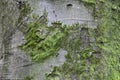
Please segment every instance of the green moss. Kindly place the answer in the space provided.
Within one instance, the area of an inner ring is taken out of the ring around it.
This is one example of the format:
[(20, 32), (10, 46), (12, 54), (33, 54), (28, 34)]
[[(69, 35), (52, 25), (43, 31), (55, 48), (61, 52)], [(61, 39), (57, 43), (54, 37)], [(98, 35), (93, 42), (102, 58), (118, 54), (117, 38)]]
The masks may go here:
[(119, 22), (120, 14), (120, 4), (119, 0), (111, 1), (113, 0), (97, 0), (99, 1), (93, 0), (83, 0), (85, 5), (91, 4), (90, 5), (93, 9), (93, 14), (95, 18), (99, 21), (99, 26), (95, 29), (88, 29), (88, 33), (87, 35), (90, 42), (90, 37), (95, 39), (95, 41), (89, 43), (88, 41), (88, 46), (84, 48), (80, 47), (85, 43), (82, 43), (80, 36), (81, 36), (80, 27), (84, 27), (77, 24), (70, 27), (71, 26), (62, 25), (62, 23), (58, 22), (53, 23), (51, 27), (49, 27), (41, 22), (40, 21), (36, 22), (35, 21), (31, 22), (28, 26), (29, 29), (27, 34), (26, 35), (26, 42), (22, 47), (22, 49), (26, 51), (27, 55), (28, 53), (34, 61), (39, 62), (44, 60), (57, 53), (57, 52), (61, 47), (67, 50), (68, 54), (65, 55), (66, 60), (64, 64), (63, 65), (59, 67), (55, 67), (51, 73), (47, 74), (46, 75), (46, 80), (58, 80), (61, 78), (71, 80), (70, 78), (73, 74), (80, 80), (119, 80), (120, 71), (119, 67), (120, 63), (119, 60), (120, 56), (119, 52), (120, 42), (119, 44), (120, 30), (120, 20)]
[(26, 53), (30, 55), (32, 60), (36, 62), (40, 62), (45, 60), (47, 58), (51, 56), (56, 54), (57, 52), (61, 47), (62, 40), (66, 38), (69, 33), (69, 29), (70, 27), (68, 28), (66, 25), (61, 25), (63, 24), (59, 22), (55, 22), (51, 25), (53, 26), (48, 27), (47, 24), (43, 24), (46, 22), (41, 23), (43, 22), (40, 22), (41, 20), (37, 22), (34, 21), (28, 24), (28, 29), (27, 33), (25, 37), (26, 39), (26, 43), (22, 46), (21, 47), (22, 49), (26, 51)]
[[(58, 70), (60, 74), (58, 75), (61, 76), (65, 79), (67, 79), (72, 80), (68, 78), (72, 75), (70, 74), (76, 74), (79, 80), (118, 80), (120, 79), (119, 74), (120, 76), (120, 72), (119, 65), (120, 65), (119, 58), (120, 57), (119, 50), (120, 45), (119, 40), (120, 34), (119, 36), (120, 22), (119, 20), (120, 16), (119, 14), (120, 10), (120, 4), (119, 0), (111, 1), (113, 0), (101, 0), (97, 1), (93, 0), (84, 0), (85, 5), (89, 3), (90, 4), (94, 4), (94, 6), (90, 5), (88, 6), (92, 6), (94, 9), (94, 10), (93, 14), (96, 19), (99, 20), (99, 24), (97, 29), (92, 30), (91, 28), (89, 31), (89, 37), (91, 37), (95, 38), (95, 42), (93, 46), (95, 47), (95, 45), (98, 49), (97, 51), (93, 50), (93, 47), (91, 46), (90, 45), (88, 49), (85, 49), (87, 48), (80, 50), (78, 47), (83, 44), (79, 42), (81, 41), (81, 39), (73, 37), (73, 40), (69, 42), (71, 42), (72, 43), (66, 42), (70, 45), (67, 48), (68, 53), (69, 54), (65, 55), (66, 61), (61, 67), (57, 67), (61, 70)], [(50, 80), (52, 80), (51, 78)], [(63, 75), (65, 76), (62, 76)]]
[[(100, 73), (105, 74), (107, 75), (105, 76), (103, 76), (105, 78), (102, 80), (118, 80), (120, 79), (119, 74), (120, 76), (119, 70), (118, 68), (120, 63), (119, 63), (118, 59), (119, 53), (119, 48), (118, 50), (119, 44), (119, 34), (120, 34), (118, 30), (119, 30), (119, 24), (120, 26), (118, 19), (119, 21), (120, 15), (118, 14), (119, 12), (119, 7), (118, 5), (120, 4), (118, 0), (113, 1), (115, 2), (111, 1), (107, 1), (107, 0), (102, 4), (102, 8), (100, 5), (96, 5), (98, 8), (99, 6), (99, 12), (101, 13), (97, 14), (99, 13), (96, 13), (98, 16), (101, 15), (101, 17), (98, 17), (100, 21), (99, 20), (100, 24), (98, 28), (99, 32), (99, 34), (96, 38), (98, 43), (99, 42), (102, 42), (103, 44), (104, 45), (99, 44), (101, 43), (97, 44), (101, 50), (103, 57), (104, 58), (100, 61), (102, 61), (104, 66), (102, 67), (107, 67), (103, 69), (105, 70)], [(102, 76), (102, 75), (99, 77), (102, 78)], [(101, 2), (98, 3), (101, 4)]]
[(88, 4), (95, 4), (96, 2), (96, 0), (81, 0), (84, 2)]
[[(67, 40), (66, 41), (67, 44), (65, 49), (67, 50), (68, 54), (65, 55), (66, 60), (64, 64), (61, 66), (56, 68), (58, 68), (57, 72), (59, 73), (58, 75), (56, 72), (55, 73), (53, 69), (53, 73), (52, 71), (51, 75), (53, 74), (57, 74), (57, 77), (58, 76), (64, 78), (62, 79), (67, 79), (71, 80), (71, 78), (70, 78), (72, 74), (75, 74), (79, 80), (87, 80), (85, 79), (89, 80), (91, 76), (94, 77), (96, 76), (94, 75), (98, 76), (96, 75), (98, 74), (94, 74), (95, 70), (96, 72), (100, 72), (101, 71), (97, 69), (98, 65), (101, 64), (100, 60), (102, 56), (101, 55), (100, 57), (101, 53), (102, 52), (93, 50), (92, 46), (89, 46), (85, 48), (81, 49), (80, 48), (84, 43), (82, 45), (81, 40), (80, 36), (79, 38), (81, 31), (80, 33), (80, 29), (78, 29), (78, 27), (73, 30), (75, 31), (71, 33), (70, 37), (72, 37), (72, 38), (70, 41), (69, 39)], [(51, 80), (55, 78), (56, 76), (55, 76), (51, 78), (51, 76), (46, 76), (48, 80)], [(97, 52), (98, 53), (100, 54), (98, 58)], [(80, 26), (79, 28), (83, 27), (84, 26)], [(90, 30), (92, 29), (88, 29), (88, 31)], [(87, 35), (89, 35), (88, 33)], [(85, 77), (86, 75), (86, 79)]]
[(26, 78), (25, 76), (23, 80), (33, 80), (33, 77), (29, 76), (26, 76)]

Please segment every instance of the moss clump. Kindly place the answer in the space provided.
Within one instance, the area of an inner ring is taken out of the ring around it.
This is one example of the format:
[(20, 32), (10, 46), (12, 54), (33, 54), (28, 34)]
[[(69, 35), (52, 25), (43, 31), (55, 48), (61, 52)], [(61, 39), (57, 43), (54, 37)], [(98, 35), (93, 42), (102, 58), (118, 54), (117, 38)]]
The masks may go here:
[[(120, 4), (119, 0), (111, 1), (113, 0), (100, 0), (96, 1), (92, 0), (84, 0), (85, 5), (89, 6), (88, 5), (88, 3), (93, 5), (90, 5), (94, 10), (93, 14), (94, 16), (99, 22), (98, 28), (93, 30), (89, 30), (90, 34), (89, 33), (90, 38), (91, 36), (95, 38), (95, 42), (90, 43), (91, 45), (92, 43), (95, 45), (93, 45), (94, 47), (96, 46), (97, 51), (93, 49), (92, 45), (91, 47), (90, 45), (87, 50), (87, 48), (82, 49), (78, 49), (78, 46), (74, 46), (78, 44), (78, 41), (80, 42), (81, 39), (80, 39), (77, 41), (78, 38), (74, 38), (73, 42), (71, 41), (72, 44), (75, 44), (73, 45), (69, 44), (71, 46), (67, 49), (68, 53), (65, 57), (66, 57), (66, 61), (61, 67), (57, 67), (59, 68), (59, 76), (63, 78), (61, 79), (67, 79), (72, 80), (71, 74), (72, 75), (76, 75), (76, 78), (79, 80), (120, 80), (120, 76), (119, 78), (120, 72), (120, 64), (119, 60), (120, 56), (119, 52), (120, 42), (119, 44), (120, 31), (119, 33), (120, 25), (120, 20), (119, 22), (120, 14)], [(50, 80), (54, 79), (54, 77), (51, 79), (47, 79)], [(84, 43), (79, 44), (80, 45)], [(56, 71), (54, 74), (56, 73), (57, 75)]]
[[(27, 41), (23, 47), (22, 47), (27, 53), (31, 55), (31, 58), (35, 61), (41, 61), (56, 53), (58, 49), (62, 46), (68, 53), (68, 54), (64, 56), (66, 57), (66, 61), (63, 65), (59, 67), (55, 67), (53, 71), (49, 74), (46, 74), (46, 80), (58, 80), (62, 78), (64, 80), (66, 79), (71, 80), (73, 79), (73, 77), (79, 80), (120, 80), (120, 76), (119, 78), (120, 72), (119, 66), (120, 64), (119, 60), (120, 56), (119, 51), (120, 44), (119, 40), (120, 34), (119, 30), (120, 28), (120, 20), (119, 22), (120, 14), (120, 4), (119, 0), (111, 1), (113, 0), (101, 0), (97, 1), (93, 0), (84, 0), (85, 5), (86, 4), (90, 3), (92, 7), (94, 10), (93, 14), (96, 19), (98, 19), (99, 23), (98, 28), (94, 29), (95, 30), (88, 29), (89, 34), (85, 35), (90, 39), (90, 37), (96, 38), (94, 42), (90, 42), (90, 40), (87, 41), (89, 45), (86, 47), (81, 47), (84, 43), (80, 37), (81, 35), (80, 28), (78, 27), (72, 28), (75, 26), (70, 27), (62, 26), (62, 24), (58, 22), (54, 23), (51, 27), (47, 27), (47, 26), (40, 23), (32, 22), (29, 26), (28, 34), (26, 35), (26, 39)], [(67, 35), (70, 34), (70, 36)]]
[[(82, 43), (82, 41), (81, 37), (77, 37), (80, 36), (82, 36), (81, 32), (79, 31), (84, 29), (80, 27), (84, 27), (82, 26), (81, 25), (78, 29), (78, 27), (75, 29), (74, 30), (71, 34), (70, 37), (72, 37), (72, 39), (67, 38), (69, 39), (65, 42), (67, 43), (65, 48), (67, 50), (68, 54), (65, 55), (66, 60), (64, 64), (56, 69), (52, 70), (54, 71), (49, 74), (46, 74), (50, 76), (48, 76), (46, 76), (46, 80), (50, 80), (54, 79), (53, 80), (57, 77), (61, 78), (65, 80), (71, 80), (73, 79), (72, 76), (76, 76), (76, 79), (80, 80), (84, 80), (88, 79), (87, 80), (91, 79), (91, 75), (92, 77), (92, 79), (96, 77), (98, 75), (93, 72), (100, 73), (100, 69), (98, 69), (99, 65), (101, 64), (101, 60), (100, 60), (102, 57), (101, 53), (102, 54), (100, 51), (95, 51), (92, 46), (83, 47), (81, 46), (85, 43)], [(87, 37), (90, 34), (86, 34)], [(88, 31), (92, 29), (87, 29)], [(52, 75), (54, 74), (54, 76), (51, 76)]]
[(33, 80), (33, 77), (29, 76), (26, 76), (26, 78), (25, 76), (23, 80)]
[(96, 0), (81, 0), (86, 4), (95, 4), (96, 2)]
[(22, 46), (21, 47), (22, 49), (26, 51), (26, 53), (30, 55), (33, 61), (39, 62), (43, 61), (47, 58), (51, 56), (56, 54), (57, 52), (61, 47), (61, 41), (66, 38), (66, 37), (69, 33), (69, 29), (68, 27), (64, 25), (64, 27), (60, 22), (56, 22), (52, 23), (52, 26), (48, 27), (46, 23), (45, 25), (46, 22), (42, 22), (40, 21), (45, 21), (47, 20), (42, 20), (40, 19), (45, 19), (44, 15), (38, 19), (40, 20), (38, 21), (34, 21), (29, 23), (28, 25), (28, 29), (27, 33), (25, 37), (26, 39), (26, 43)]
[(99, 25), (97, 29), (98, 33), (97, 31), (97, 36), (95, 36), (97, 41), (98, 42), (102, 42), (102, 44), (100, 43), (95, 44), (98, 45), (98, 46), (101, 50), (103, 57), (101, 60), (103, 65), (103, 70), (102, 68), (100, 75), (99, 73), (99, 77), (103, 80), (118, 80), (120, 79), (119, 74), (120, 76), (119, 63), (120, 65), (119, 60), (119, 48), (117, 47), (120, 47), (119, 44), (119, 40), (120, 32), (119, 34), (120, 25), (119, 21), (118, 21), (120, 17), (119, 13), (120, 11), (120, 2), (117, 0), (113, 1), (111, 0), (107, 1), (109, 0), (104, 0), (103, 2), (99, 1), (98, 0), (97, 5), (95, 5), (98, 9), (98, 10), (96, 9), (94, 13), (97, 15), (97, 19), (99, 20)]

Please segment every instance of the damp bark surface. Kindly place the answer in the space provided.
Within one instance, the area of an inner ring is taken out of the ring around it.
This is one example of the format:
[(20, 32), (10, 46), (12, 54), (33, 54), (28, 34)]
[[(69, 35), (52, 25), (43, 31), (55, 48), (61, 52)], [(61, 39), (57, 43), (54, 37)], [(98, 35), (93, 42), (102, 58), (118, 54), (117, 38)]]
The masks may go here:
[(77, 0), (34, 0), (36, 1), (30, 0), (29, 2), (33, 8), (33, 10), (34, 8), (33, 13), (37, 13), (38, 15), (42, 15), (45, 10), (48, 14), (48, 25), (51, 25), (51, 23), (56, 21), (60, 21), (64, 24), (71, 25), (76, 23), (83, 24), (87, 24), (88, 27), (95, 28), (97, 24), (94, 20), (91, 14), (92, 10), (89, 12), (87, 8), (85, 7), (83, 3), (81, 3)]
[[(96, 28), (97, 24), (94, 20), (91, 14), (85, 6), (77, 0), (34, 0), (36, 1), (30, 0), (29, 2), (33, 9), (33, 13), (38, 14), (40, 16), (42, 16), (45, 11), (47, 12), (48, 26), (50, 26), (52, 22), (59, 21), (63, 23), (63, 24), (70, 25), (77, 23), (82, 24), (86, 24), (86, 27), (87, 28), (83, 28), (79, 31), (81, 31), (80, 36), (83, 44), (82, 47), (85, 48), (89, 46), (88, 41), (89, 37), (88, 39), (88, 29), (87, 27), (92, 28)], [(54, 66), (60, 66), (65, 62), (65, 58), (64, 56), (67, 52), (65, 50), (61, 49), (59, 52), (60, 55), (56, 57), (55, 56), (50, 58), (46, 60), (45, 61), (45, 62), (38, 64), (40, 63), (33, 65), (33, 66), (31, 70), (32, 75), (35, 75), (35, 80), (44, 80), (45, 73), (50, 73), (52, 70)], [(77, 80), (74, 78), (73, 76), (74, 80)]]
[[(31, 65), (25, 66), (26, 64), (30, 64), (33, 62), (29, 59), (31, 58), (23, 52), (25, 51), (20, 51), (22, 50), (18, 49), (18, 46), (22, 45), (25, 41), (24, 40), (24, 31), (22, 27), (21, 28), (15, 25), (15, 23), (18, 19), (20, 14), (19, 10), (18, 10), (15, 2), (13, 1), (15, 0), (0, 0), (4, 5), (0, 5), (1, 9), (0, 10), (0, 79), (4, 78), (9, 79), (22, 79), (26, 76), (28, 75), (33, 76), (35, 80), (44, 80), (45, 74), (51, 72), (54, 66), (60, 66), (65, 62), (65, 58), (64, 56), (67, 52), (67, 51), (61, 48), (58, 52), (58, 54), (57, 56), (53, 56), (49, 58), (42, 63), (35, 63)], [(83, 4), (76, 0), (29, 0), (29, 2), (31, 6), (33, 9), (33, 13), (39, 14), (39, 16), (43, 15), (43, 13), (45, 10), (48, 14), (47, 19), (48, 17), (48, 26), (52, 24), (50, 23), (57, 21), (61, 21), (63, 24), (70, 25), (77, 23), (82, 24), (87, 24), (87, 27), (94, 28), (96, 27), (96, 24), (92, 16), (91, 17), (91, 13), (88, 12), (88, 10)], [(83, 46), (84, 47), (88, 46), (87, 28), (83, 28), (82, 30), (81, 28), (81, 34), (80, 34), (82, 42), (84, 43)], [(75, 80), (76, 76), (74, 75), (71, 77)], [(3, 55), (4, 57), (4, 58), (2, 57)], [(4, 67), (4, 72), (3, 70)]]
[[(19, 32), (19, 27), (17, 23), (18, 19), (20, 15), (20, 10), (19, 12), (18, 5), (17, 6), (16, 1), (12, 0), (0, 0), (0, 80), (2, 79), (3, 80), (8, 79), (12, 80), (13, 79), (17, 80), (18, 79), (24, 79), (22, 78), (26, 76), (24, 74), (28, 75), (27, 74), (26, 72), (27, 72), (29, 68), (25, 68), (21, 67), (20, 66), (25, 63), (25, 60), (23, 59), (25, 55), (24, 52), (20, 51), (20, 49), (18, 49), (18, 46), (23, 43), (20, 42), (25, 42), (22, 39), (24, 36), (22, 32), (20, 30)], [(27, 57), (26, 60), (29, 60)]]

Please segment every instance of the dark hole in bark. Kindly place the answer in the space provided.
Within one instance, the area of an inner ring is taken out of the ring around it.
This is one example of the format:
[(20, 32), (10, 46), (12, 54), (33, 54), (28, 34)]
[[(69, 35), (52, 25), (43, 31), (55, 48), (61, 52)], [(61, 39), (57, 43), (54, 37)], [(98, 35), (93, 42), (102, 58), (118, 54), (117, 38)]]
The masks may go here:
[(73, 5), (69, 3), (68, 5), (67, 3), (67, 7), (72, 7)]

